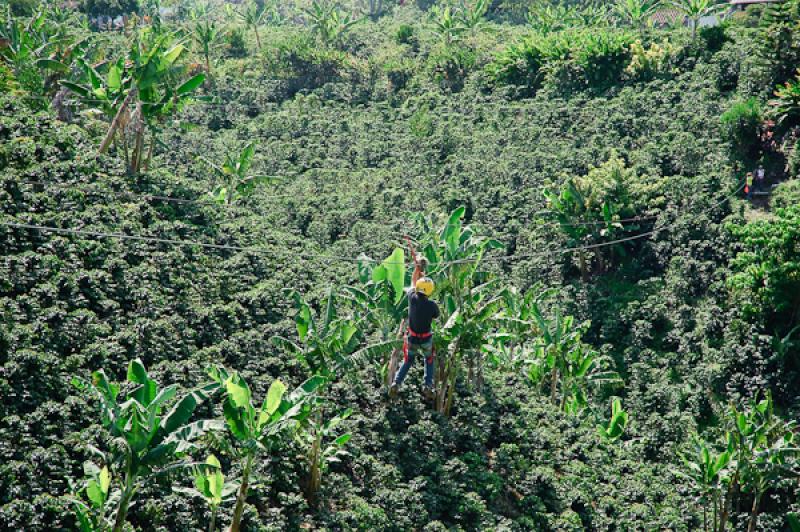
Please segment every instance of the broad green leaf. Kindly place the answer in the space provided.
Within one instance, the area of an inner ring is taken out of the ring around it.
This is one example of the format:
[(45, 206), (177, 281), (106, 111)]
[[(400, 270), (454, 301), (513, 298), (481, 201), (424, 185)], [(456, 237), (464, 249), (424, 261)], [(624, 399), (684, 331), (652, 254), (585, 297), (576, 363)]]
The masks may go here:
[(240, 155), (238, 165), (238, 172), (239, 176), (243, 178), (248, 171), (251, 165), (255, 152), (255, 143), (251, 142), (243, 149)]
[(238, 375), (234, 374), (225, 381), (225, 386), (230, 400), (237, 408), (246, 409), (251, 406), (251, 394), (249, 388), (244, 380), (239, 377)]
[(307, 303), (303, 301), (299, 294), (295, 294), (295, 298), (299, 306), (297, 314), (295, 318), (296, 326), (300, 340), (303, 341), (305, 340), (312, 323), (311, 311)]
[(111, 403), (115, 403), (119, 390), (119, 386), (109, 382), (103, 370), (99, 370), (92, 373), (92, 383), (97, 390), (99, 390), (106, 400)]
[(340, 331), (342, 343), (346, 345), (349, 343), (353, 336), (358, 330), (356, 326), (351, 323), (342, 323)]
[(231, 432), (237, 439), (245, 441), (249, 439), (251, 436), (244, 419), (242, 410), (233, 405), (229, 397), (223, 404), (223, 411), (226, 422)]
[(200, 73), (187, 80), (176, 89), (177, 96), (183, 96), (188, 94), (192, 92), (202, 85), (205, 80), (205, 74)]
[(87, 483), (86, 492), (87, 496), (93, 505), (97, 508), (101, 508), (105, 502), (105, 498), (104, 496), (99, 482), (93, 479)]
[(387, 271), (385, 265), (377, 265), (372, 271), (372, 281), (377, 283), (386, 280), (387, 276)]
[(146, 370), (141, 360), (137, 358), (129, 363), (127, 377), (130, 382), (142, 385), (128, 395), (134, 398), (145, 406), (149, 405), (155, 397), (157, 389), (155, 381), (151, 380), (147, 374)]
[(461, 222), (466, 210), (463, 205), (452, 212), (444, 229), (441, 237), (445, 243), (449, 253), (454, 253), (458, 246), (462, 224), (461, 226)]
[(110, 473), (107, 467), (105, 465), (100, 472), (99, 477), (99, 486), (101, 491), (104, 495), (104, 497), (108, 495), (111, 479)]
[(80, 527), (80, 532), (96, 532), (95, 527), (90, 520), (87, 514), (88, 507), (78, 501), (74, 501), (75, 503), (76, 516), (78, 520)]
[(385, 267), (387, 279), (392, 286), (394, 291), (394, 303), (398, 304), (404, 295), (403, 291), (405, 274), (405, 261), (403, 248), (395, 248), (391, 255), (381, 263)]
[(352, 436), (349, 432), (338, 437), (334, 442), (335, 446), (341, 447), (345, 445), (351, 438)]
[(207, 486), (210, 495), (217, 503), (221, 502), (224, 485), (224, 476), (221, 470), (221, 466), (219, 460), (213, 455), (209, 455), (206, 461), (207, 464), (217, 469), (205, 475), (208, 480)]
[(328, 379), (319, 375), (315, 375), (305, 381), (290, 394), (290, 402), (294, 402), (304, 397), (313, 393), (322, 385), (327, 382)]
[(181, 398), (161, 421), (161, 426), (165, 435), (169, 435), (180, 427), (186, 424), (198, 406), (204, 402), (215, 391), (220, 387), (217, 383), (211, 383), (195, 389), (191, 391)]
[(107, 83), (108, 87), (111, 91), (116, 92), (120, 89), (121, 85), (121, 73), (120, 68), (116, 65), (112, 65), (109, 69), (107, 79)]
[(41, 58), (36, 61), (36, 64), (39, 68), (51, 70), (56, 72), (65, 73), (68, 71), (68, 66), (58, 61), (46, 58)]
[(283, 395), (286, 390), (286, 386), (280, 380), (276, 379), (271, 385), (268, 391), (265, 404), (263, 410), (265, 410), (267, 415), (272, 415), (278, 408), (280, 406)]
[(184, 51), (185, 47), (181, 44), (177, 44), (171, 49), (164, 53), (163, 58), (166, 64), (170, 65), (176, 61)]

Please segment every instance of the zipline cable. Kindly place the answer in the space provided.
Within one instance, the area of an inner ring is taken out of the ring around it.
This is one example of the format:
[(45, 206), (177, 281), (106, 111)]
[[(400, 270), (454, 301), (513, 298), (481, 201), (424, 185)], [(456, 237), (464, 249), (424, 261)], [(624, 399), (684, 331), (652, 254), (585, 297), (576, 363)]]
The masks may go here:
[[(81, 191), (87, 194), (110, 194), (118, 197), (139, 198), (149, 200), (171, 202), (182, 204), (188, 204), (218, 206), (223, 206), (224, 203), (208, 200), (196, 200), (144, 193), (117, 191), (112, 190), (107, 192), (91, 192)], [(603, 221), (569, 222), (571, 223), (556, 221), (539, 223), (538, 227), (604, 226), (619, 223), (623, 224), (657, 219), (659, 215), (650, 215), (616, 219), (609, 222)], [(78, 186), (79, 184), (72, 185), (65, 183), (50, 183), (39, 181), (27, 181), (17, 183), (23, 185), (41, 186), (65, 189)], [(302, 172), (293, 177), (301, 176), (308, 172), (317, 171), (337, 171), (354, 173), (367, 170), (375, 170), (379, 168), (370, 168), (347, 170), (313, 168)], [(267, 199), (274, 199), (297, 198), (297, 193), (287, 193), (285, 194), (264, 194), (257, 197)], [(536, 213), (538, 215), (552, 213), (548, 210), (543, 210)], [(87, 184), (95, 184), (98, 182), (92, 182)], [(315, 194), (321, 194), (318, 190)]]
[[(190, 247), (198, 247), (210, 249), (259, 254), (275, 254), (275, 250), (256, 247), (247, 247), (219, 244), (214, 244), (192, 241), (143, 236), (78, 229), (62, 228), (25, 223), (0, 221), (0, 226), (67, 234), (72, 234), (102, 238), (112, 238)], [(520, 255), (485, 257), (482, 261), (493, 262), (505, 262), (519, 259), (568, 253), (585, 250), (591, 250), (636, 240), (650, 236), (664, 229), (663, 228), (606, 242)], [(389, 263), (365, 256), (358, 257), (327, 256), (319, 254), (313, 254), (303, 257), (301, 252), (300, 258), (348, 262), (352, 263), (371, 262), (385, 264)], [(734, 197), (745, 187), (743, 185), (710, 208), (709, 212), (714, 210), (725, 202)], [(440, 263), (436, 266), (447, 266), (474, 262), (474, 259), (458, 259)]]

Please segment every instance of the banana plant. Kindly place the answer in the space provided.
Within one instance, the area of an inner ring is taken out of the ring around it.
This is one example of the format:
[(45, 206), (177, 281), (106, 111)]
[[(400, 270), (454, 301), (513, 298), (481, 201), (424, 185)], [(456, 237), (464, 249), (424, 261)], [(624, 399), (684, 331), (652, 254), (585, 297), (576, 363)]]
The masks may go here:
[(325, 385), (337, 378), (343, 371), (360, 362), (388, 354), (398, 342), (393, 340), (362, 346), (357, 324), (351, 318), (338, 316), (332, 287), (328, 294), (324, 313), (321, 320), (315, 320), (310, 305), (296, 292), (291, 293), (297, 307), (295, 320), (299, 344), (283, 337), (274, 337), (273, 342), (294, 356), (306, 367), (310, 374), (321, 376), (324, 380), (310, 402), (317, 413), (302, 420), (299, 441), (306, 446), (307, 464), (308, 468), (304, 489), (308, 502), (316, 504), (316, 497), (328, 459), (334, 457), (332, 449), (342, 447), (350, 437), (342, 435), (334, 441), (331, 447), (323, 448), (324, 441), (339, 422), (350, 415), (348, 411), (325, 422), (323, 414), (327, 401), (323, 394)]
[(260, 52), (261, 48), (261, 44), (260, 35), (258, 30), (260, 26), (264, 25), (268, 14), (268, 12), (265, 6), (253, 0), (244, 5), (242, 10), (237, 12), (237, 15), (247, 28), (252, 29), (256, 38), (257, 48)]
[[(52, 20), (50, 10), (42, 9), (26, 21), (13, 17), (9, 11), (4, 24), (0, 24), (0, 62), (7, 64), (20, 79), (26, 79), (26, 88), (34, 92), (44, 95), (68, 72), (71, 65), (85, 50), (89, 42), (87, 38), (77, 39), (67, 31), (68, 25), (58, 23)], [(29, 71), (32, 69), (38, 73), (35, 77), (28, 75), (20, 76), (23, 71)], [(31, 85), (35, 78), (36, 85)]]
[(118, 491), (111, 493), (111, 474), (107, 466), (100, 467), (88, 460), (84, 465), (85, 480), (80, 487), (76, 488), (70, 479), (70, 485), (72, 496), (72, 501), (75, 507), (77, 521), (81, 532), (92, 532), (110, 529), (114, 506), (118, 503)]
[[(560, 224), (560, 228), (567, 238), (567, 246), (578, 248), (579, 268), (583, 282), (588, 281), (590, 269), (590, 259), (585, 246), (592, 245), (613, 240), (625, 229), (619, 221), (621, 214), (628, 212), (630, 204), (627, 183), (632, 176), (632, 170), (626, 168), (624, 161), (616, 154), (612, 154), (608, 161), (598, 167), (590, 169), (589, 174), (568, 179), (558, 190), (545, 190), (544, 194), (549, 206), (549, 216)], [(624, 249), (619, 245), (608, 247), (604, 253), (595, 249), (596, 270), (603, 274), (613, 262), (614, 253), (624, 253)], [(634, 225), (626, 229), (635, 229)]]
[(359, 286), (349, 286), (345, 288), (345, 294), (358, 310), (359, 314), (379, 331), (383, 340), (389, 340), (394, 334), (398, 325), (403, 319), (407, 305), (404, 288), (409, 277), (405, 264), (404, 250), (397, 248), (390, 255), (379, 264), (370, 267), (372, 261), (366, 257), (359, 264)]
[(217, 42), (220, 35), (220, 31), (215, 21), (209, 15), (199, 15), (193, 12), (190, 34), (193, 41), (198, 48), (203, 57), (206, 71), (210, 77), (212, 72), (210, 56)]
[(800, 123), (800, 68), (798, 68), (796, 77), (775, 89), (774, 94), (776, 98), (770, 102), (771, 110), (772, 114), (776, 117), (778, 125), (790, 127)]
[(311, 28), (312, 33), (318, 37), (324, 45), (340, 45), (345, 36), (353, 26), (365, 19), (358, 19), (354, 18), (348, 13), (343, 12), (337, 3), (327, 0), (313, 0), (311, 6), (303, 11)]
[(652, 16), (661, 8), (661, 0), (617, 0), (613, 7), (616, 17), (624, 23), (639, 29), (652, 26), (653, 22)]
[(693, 435), (692, 451), (688, 452), (679, 451), (679, 455), (683, 462), (685, 469), (676, 471), (678, 475), (689, 481), (698, 494), (698, 501), (703, 508), (704, 532), (709, 530), (708, 521), (709, 505), (712, 511), (712, 530), (725, 530), (724, 521), (721, 521), (723, 513), (725, 486), (731, 483), (729, 468), (735, 463), (734, 456), (735, 450), (731, 442), (716, 454), (712, 446), (697, 435)]
[[(549, 319), (545, 318), (538, 304), (533, 303), (531, 307), (531, 313), (537, 325), (541, 335), (537, 343), (537, 363), (532, 366), (538, 369), (530, 375), (538, 377), (543, 375), (538, 368), (545, 367), (550, 376), (549, 381), (550, 400), (553, 404), (557, 404), (557, 399), (559, 391), (559, 380), (567, 364), (566, 360), (570, 352), (581, 344), (581, 335), (587, 324), (575, 325), (573, 316), (562, 316), (560, 308), (556, 306), (554, 316)], [(542, 383), (546, 383), (548, 379), (541, 379)]]
[(761, 499), (766, 491), (783, 479), (800, 476), (797, 460), (800, 452), (800, 444), (795, 433), (796, 422), (786, 422), (775, 415), (771, 394), (767, 393), (764, 399), (751, 401), (748, 409), (740, 412), (735, 406), (731, 406), (729, 417), (729, 428), (736, 454), (738, 478), (742, 491), (752, 496), (748, 532), (756, 531)]
[[(136, 35), (125, 57), (112, 62), (105, 81), (94, 68), (84, 64), (85, 81), (79, 82), (62, 81), (62, 85), (79, 96), (88, 106), (102, 109), (113, 118), (108, 131), (98, 150), (103, 153), (119, 136), (129, 173), (133, 174), (148, 168), (152, 155), (160, 122), (174, 113), (193, 97), (193, 93), (201, 86), (205, 79), (205, 74), (200, 73), (180, 83), (185, 67), (178, 62), (186, 50), (182, 42), (176, 42), (174, 34), (157, 34), (149, 29)], [(145, 137), (149, 130), (150, 136), (149, 150), (145, 150)]]
[(597, 429), (598, 433), (603, 440), (609, 442), (613, 442), (620, 438), (624, 432), (629, 419), (628, 412), (623, 409), (621, 399), (615, 397), (612, 399), (611, 412), (611, 416), (608, 422), (601, 423), (597, 425)]
[(613, 364), (613, 360), (608, 356), (600, 354), (585, 343), (579, 341), (568, 352), (563, 362), (565, 366), (561, 367), (562, 381), (561, 408), (568, 413), (576, 414), (588, 405), (588, 394), (590, 389), (597, 386), (614, 384), (619, 385), (624, 383), (617, 372), (609, 369)]
[(209, 374), (216, 386), (224, 391), (223, 411), (226, 425), (235, 442), (234, 455), (243, 462), (242, 474), (239, 484), (234, 511), (229, 532), (239, 532), (254, 462), (260, 455), (271, 452), (274, 444), (283, 437), (287, 430), (296, 428), (298, 423), (313, 413), (312, 403), (307, 400), (325, 380), (322, 376), (315, 376), (309, 379), (287, 396), (285, 396), (286, 387), (278, 378), (271, 384), (260, 408), (254, 405), (251, 391), (245, 380), (237, 373), (231, 373), (221, 367), (211, 367)]
[(538, 306), (545, 300), (551, 297), (557, 292), (553, 289), (547, 290), (539, 282), (522, 294), (513, 286), (505, 287), (500, 294), (503, 299), (503, 308), (498, 318), (499, 324), (504, 334), (498, 338), (507, 342), (510, 359), (521, 360), (525, 358), (522, 354), (515, 353), (515, 351), (530, 351), (528, 344), (540, 335), (537, 323), (534, 319), (533, 312), (534, 305)]
[[(344, 293), (351, 302), (362, 319), (379, 332), (381, 340), (385, 342), (401, 338), (404, 332), (405, 318), (407, 310), (407, 300), (404, 296), (404, 287), (411, 274), (406, 269), (404, 250), (397, 248), (379, 264), (375, 265), (369, 258), (365, 257), (359, 263), (359, 286), (347, 286)], [(388, 359), (381, 367), (387, 387), (396, 370), (400, 349), (399, 342)]]
[(483, 27), (486, 22), (485, 16), (489, 8), (489, 4), (488, 0), (461, 0), (460, 5), (460, 16), (462, 25), (469, 31), (474, 31)]
[(575, 7), (559, 4), (554, 4), (540, 0), (531, 4), (527, 16), (527, 24), (540, 33), (544, 34), (548, 34), (578, 25), (579, 19), (577, 11)]
[(433, 32), (440, 36), (444, 45), (449, 46), (458, 41), (468, 28), (464, 24), (462, 18), (448, 5), (443, 7), (436, 5), (431, 10), (431, 21)]
[(296, 357), (306, 368), (310, 374), (320, 375), (329, 380), (337, 378), (343, 371), (357, 364), (388, 353), (395, 347), (396, 341), (385, 341), (362, 346), (358, 324), (351, 317), (339, 317), (335, 298), (332, 286), (328, 292), (323, 314), (320, 320), (315, 320), (310, 306), (298, 292), (292, 292), (290, 297), (294, 299), (296, 307), (295, 321), (299, 344), (285, 337), (274, 336), (272, 342)]
[[(695, 436), (693, 459), (680, 452), (686, 469), (678, 473), (691, 480), (707, 515), (707, 506), (712, 506), (712, 530), (725, 531), (734, 507), (738, 507), (743, 494), (747, 494), (750, 506), (747, 531), (752, 532), (756, 530), (761, 500), (767, 490), (780, 484), (784, 479), (800, 476), (800, 465), (797, 460), (800, 453), (796, 432), (798, 424), (794, 421), (784, 421), (774, 414), (771, 395), (767, 393), (765, 399), (752, 399), (745, 408), (741, 409), (732, 404), (727, 410), (723, 420), (725, 430), (716, 439), (706, 440)], [(713, 455), (715, 447), (721, 450), (717, 456)]]
[(466, 208), (460, 207), (452, 211), (441, 226), (433, 219), (417, 216), (416, 221), (420, 252), (427, 261), (427, 274), (435, 280), (437, 290), (434, 296), (439, 300), (441, 313), (445, 324), (434, 336), (436, 350), (435, 393), (435, 407), (441, 413), (449, 416), (454, 400), (455, 382), (466, 364), (474, 383), (480, 385), (482, 378), (484, 347), (488, 342), (503, 303), (497, 280), (480, 267), (487, 251), (503, 248), (502, 244), (496, 240), (478, 235), (473, 228), (463, 223)]
[(726, 3), (720, 3), (715, 0), (671, 0), (671, 6), (685, 16), (689, 21), (693, 40), (696, 38), (698, 25), (701, 18), (717, 14), (729, 5)]
[(279, 178), (263, 175), (254, 175), (250, 173), (255, 152), (255, 143), (251, 142), (238, 153), (232, 152), (226, 154), (222, 165), (217, 165), (207, 159), (203, 159), (206, 164), (213, 168), (218, 177), (218, 183), (211, 192), (212, 200), (218, 203), (230, 205), (250, 196), (258, 185), (276, 183)]
[(207, 467), (203, 468), (197, 468), (194, 475), (194, 488), (182, 487), (176, 487), (172, 489), (177, 492), (204, 499), (210, 510), (210, 516), (208, 532), (214, 532), (216, 528), (216, 521), (219, 508), (222, 503), (232, 500), (239, 487), (237, 483), (225, 482), (225, 477), (222, 471), (220, 461), (212, 454), (207, 457), (205, 463)]
[[(94, 371), (90, 384), (77, 377), (72, 382), (83, 391), (92, 390), (99, 400), (101, 409), (101, 422), (111, 438), (104, 462), (116, 487), (119, 497), (113, 520), (112, 532), (119, 532), (123, 529), (129, 506), (141, 483), (146, 479), (162, 475), (178, 469), (196, 466), (185, 459), (186, 453), (194, 448), (193, 442), (208, 431), (221, 428), (219, 422), (212, 420), (201, 420), (189, 422), (196, 408), (208, 399), (215, 389), (213, 384), (197, 388), (180, 397), (169, 412), (163, 414), (164, 407), (176, 397), (178, 390), (175, 384), (160, 389), (157, 383), (149, 377), (141, 361), (137, 359), (129, 363), (127, 374), (127, 392), (121, 397), (121, 385), (109, 381), (103, 370)], [(87, 493), (94, 504), (99, 500), (97, 490), (93, 488), (91, 493)], [(100, 476), (100, 488), (111, 482)]]
[(330, 464), (339, 461), (340, 457), (345, 453), (343, 448), (351, 438), (351, 433), (344, 433), (337, 436), (336, 430), (339, 424), (352, 414), (352, 410), (348, 409), (327, 420), (324, 419), (324, 407), (325, 401), (318, 397), (313, 401), (315, 413), (301, 421), (295, 438), (306, 451), (306, 458), (308, 473), (302, 488), (307, 499), (312, 505), (316, 505), (318, 492), (321, 486), (323, 474), (327, 471)]

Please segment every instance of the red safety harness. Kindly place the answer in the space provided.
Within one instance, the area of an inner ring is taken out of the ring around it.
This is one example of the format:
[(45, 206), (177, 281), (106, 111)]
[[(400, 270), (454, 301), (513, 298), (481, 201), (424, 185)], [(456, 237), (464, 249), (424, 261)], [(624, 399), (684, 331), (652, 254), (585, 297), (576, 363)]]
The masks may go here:
[[(410, 328), (406, 329), (408, 334), (404, 337), (403, 349), (404, 357), (404, 362), (408, 362), (408, 336), (425, 340), (433, 337), (433, 333), (431, 331), (424, 333), (417, 333)], [(435, 349), (432, 349), (430, 357), (426, 359), (426, 363), (431, 363), (434, 357)]]

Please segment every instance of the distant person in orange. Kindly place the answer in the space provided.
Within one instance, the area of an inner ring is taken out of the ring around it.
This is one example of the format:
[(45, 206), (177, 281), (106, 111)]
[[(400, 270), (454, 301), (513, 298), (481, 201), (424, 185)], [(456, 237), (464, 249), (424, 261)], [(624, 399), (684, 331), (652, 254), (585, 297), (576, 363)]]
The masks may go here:
[(744, 191), (748, 200), (752, 199), (753, 191), (753, 173), (749, 171), (746, 175), (746, 179)]

